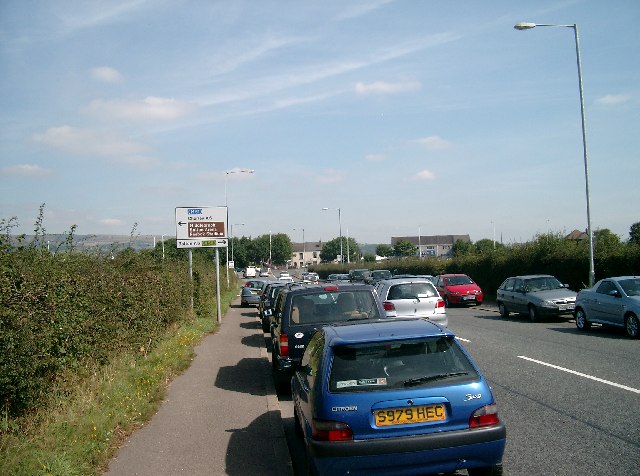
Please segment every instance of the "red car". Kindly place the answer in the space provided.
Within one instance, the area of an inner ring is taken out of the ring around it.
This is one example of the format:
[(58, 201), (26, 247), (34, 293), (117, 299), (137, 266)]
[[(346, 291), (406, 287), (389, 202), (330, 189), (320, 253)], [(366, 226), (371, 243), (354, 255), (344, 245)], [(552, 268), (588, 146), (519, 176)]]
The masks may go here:
[(470, 277), (465, 274), (445, 274), (436, 276), (435, 286), (445, 302), (445, 306), (448, 307), (452, 304), (469, 304), (478, 305), (482, 303), (483, 299), (483, 293), (481, 289)]

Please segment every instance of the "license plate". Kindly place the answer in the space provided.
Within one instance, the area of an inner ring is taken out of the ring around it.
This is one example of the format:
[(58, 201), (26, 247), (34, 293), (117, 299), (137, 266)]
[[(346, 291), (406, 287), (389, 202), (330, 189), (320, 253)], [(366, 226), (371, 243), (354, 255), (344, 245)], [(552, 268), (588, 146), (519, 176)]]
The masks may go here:
[(475, 300), (475, 296), (469, 295), (468, 296), (464, 296), (463, 299), (464, 300)]
[(405, 424), (420, 423), (438, 421), (442, 421), (446, 419), (446, 412), (444, 404), (435, 404), (437, 405), (418, 406), (394, 408), (378, 410), (374, 411), (375, 423), (378, 426), (405, 425)]

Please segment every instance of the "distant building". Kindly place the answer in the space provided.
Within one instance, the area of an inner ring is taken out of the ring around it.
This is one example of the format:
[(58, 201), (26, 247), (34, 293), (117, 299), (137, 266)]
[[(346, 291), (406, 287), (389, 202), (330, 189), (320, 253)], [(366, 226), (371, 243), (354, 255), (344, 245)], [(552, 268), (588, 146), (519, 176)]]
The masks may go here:
[(463, 235), (446, 235), (424, 236), (391, 237), (391, 247), (400, 241), (408, 241), (417, 247), (416, 256), (427, 257), (450, 257), (454, 243), (459, 240), (470, 242), (470, 236), (467, 234)]
[(568, 240), (577, 241), (588, 240), (589, 235), (585, 232), (578, 230), (574, 230), (564, 238)]
[(320, 254), (322, 250), (323, 243), (321, 241), (317, 242), (293, 243), (293, 251), (291, 259), (288, 265), (294, 268), (300, 268), (302, 267), (320, 263), (321, 259)]

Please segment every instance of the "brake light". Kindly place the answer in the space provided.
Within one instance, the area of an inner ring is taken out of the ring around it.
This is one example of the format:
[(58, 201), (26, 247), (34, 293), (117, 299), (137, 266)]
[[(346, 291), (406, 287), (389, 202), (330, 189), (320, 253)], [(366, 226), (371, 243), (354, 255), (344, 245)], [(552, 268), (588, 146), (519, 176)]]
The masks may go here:
[(329, 292), (338, 291), (338, 286), (334, 286), (336, 285), (332, 286), (326, 286), (322, 289), (325, 291)]
[(280, 334), (279, 338), (279, 342), (280, 354), (283, 357), (288, 357), (289, 353), (288, 335), (284, 334)]
[(391, 311), (395, 310), (395, 307), (393, 303), (388, 301), (385, 301), (383, 304), (384, 310), (387, 311)]
[(312, 428), (312, 439), (320, 441), (346, 441), (353, 440), (353, 433), (349, 425), (341, 422), (320, 420), (313, 419), (311, 424)]
[(438, 299), (437, 303), (436, 308), (443, 308), (445, 307), (445, 303), (443, 299)]
[(469, 428), (475, 428), (494, 425), (498, 424), (500, 422), (497, 411), (497, 405), (494, 403), (480, 408), (474, 411), (470, 418), (469, 423)]

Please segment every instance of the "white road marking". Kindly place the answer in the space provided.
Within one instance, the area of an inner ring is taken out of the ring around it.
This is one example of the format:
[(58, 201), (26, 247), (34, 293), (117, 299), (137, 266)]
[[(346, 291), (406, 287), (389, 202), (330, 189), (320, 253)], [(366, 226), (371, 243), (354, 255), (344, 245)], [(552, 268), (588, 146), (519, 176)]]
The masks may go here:
[(636, 393), (640, 395), (640, 389), (637, 389), (613, 382), (606, 380), (593, 376), (575, 371), (562, 367), (541, 361), (524, 356), (517, 356), (519, 358), (536, 363), (546, 366), (569, 373), (592, 380), (612, 386)]
[(464, 342), (470, 343), (471, 341), (467, 339), (462, 338), (458, 336), (456, 336), (456, 339)]

